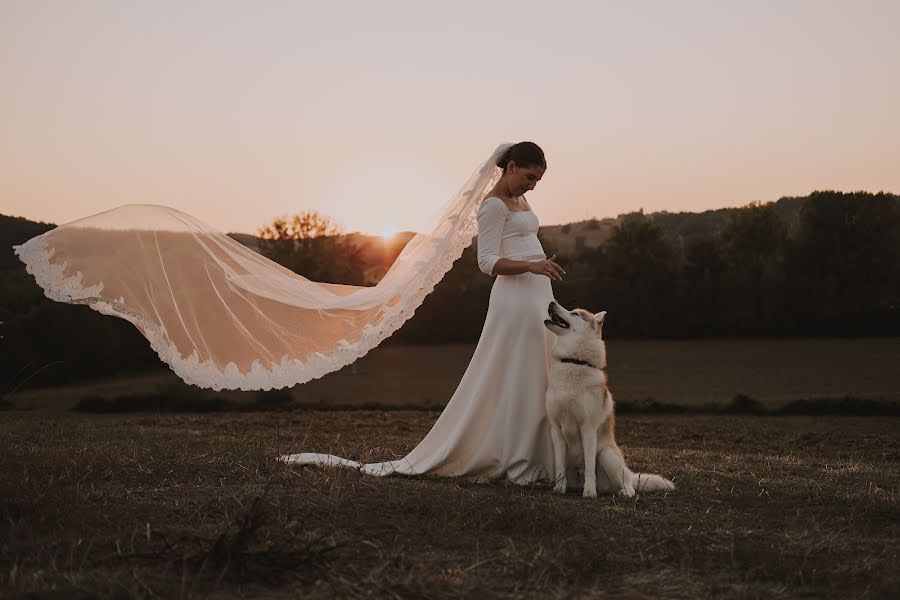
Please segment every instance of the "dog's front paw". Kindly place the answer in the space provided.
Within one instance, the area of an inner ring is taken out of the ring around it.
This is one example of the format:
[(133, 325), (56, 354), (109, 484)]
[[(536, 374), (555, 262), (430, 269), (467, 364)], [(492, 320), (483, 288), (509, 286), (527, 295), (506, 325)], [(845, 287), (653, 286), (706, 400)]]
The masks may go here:
[(632, 485), (627, 485), (627, 486), (619, 490), (618, 495), (623, 496), (629, 498), (633, 498), (635, 495), (635, 490)]
[(597, 498), (597, 492), (595, 488), (591, 488), (585, 487), (582, 494), (582, 497), (589, 498)]

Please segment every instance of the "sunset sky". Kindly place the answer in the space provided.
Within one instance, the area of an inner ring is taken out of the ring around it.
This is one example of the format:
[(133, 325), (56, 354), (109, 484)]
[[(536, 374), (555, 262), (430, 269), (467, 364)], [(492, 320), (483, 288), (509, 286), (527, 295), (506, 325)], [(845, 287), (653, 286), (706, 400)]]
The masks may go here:
[(463, 184), (473, 170), (502, 141), (533, 140), (545, 149), (550, 169), (529, 198), (543, 225), (638, 210), (696, 211), (807, 194), (816, 189), (900, 191), (900, 1), (835, 1), (485, 2), (384, 1), (380, 2), (88, 1), (0, 0), (0, 213), (61, 224), (126, 203), (166, 203), (224, 230), (251, 233), (278, 216), (313, 208), (333, 218), (347, 231), (381, 232), (390, 228), (415, 229)]

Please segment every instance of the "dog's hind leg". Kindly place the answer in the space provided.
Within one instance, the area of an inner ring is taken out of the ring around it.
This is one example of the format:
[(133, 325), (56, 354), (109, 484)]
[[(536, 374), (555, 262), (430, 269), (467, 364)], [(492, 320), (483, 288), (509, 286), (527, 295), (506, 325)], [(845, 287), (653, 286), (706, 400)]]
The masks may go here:
[(582, 443), (583, 447), (585, 464), (584, 479), (583, 497), (597, 498), (596, 471), (597, 445), (597, 432), (596, 428), (589, 425), (583, 425), (580, 429)]
[(632, 473), (625, 464), (623, 457), (616, 447), (605, 447), (599, 454), (599, 466), (603, 469), (611, 484), (612, 492), (622, 494), (628, 497), (633, 497), (635, 492), (632, 480)]
[(565, 494), (567, 485), (566, 460), (566, 447), (562, 432), (559, 424), (551, 420), (550, 426), (553, 449), (554, 453), (555, 471), (555, 477), (556, 481), (554, 489), (554, 493)]

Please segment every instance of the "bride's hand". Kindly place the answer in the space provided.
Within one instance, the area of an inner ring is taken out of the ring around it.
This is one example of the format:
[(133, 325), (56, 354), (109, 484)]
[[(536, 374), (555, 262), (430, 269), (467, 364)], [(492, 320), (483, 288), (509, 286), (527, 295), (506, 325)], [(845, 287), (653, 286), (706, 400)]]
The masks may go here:
[(561, 280), (566, 273), (562, 267), (554, 261), (557, 255), (553, 254), (550, 258), (538, 261), (532, 262), (529, 268), (529, 271), (536, 274), (544, 275), (552, 279)]

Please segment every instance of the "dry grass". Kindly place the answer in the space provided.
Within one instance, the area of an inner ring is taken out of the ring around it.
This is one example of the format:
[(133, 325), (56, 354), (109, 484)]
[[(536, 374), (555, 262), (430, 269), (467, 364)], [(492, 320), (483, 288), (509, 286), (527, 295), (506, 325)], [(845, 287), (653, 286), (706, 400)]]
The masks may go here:
[(0, 529), (0, 594), (56, 593), (61, 597), (504, 597), (688, 598), (893, 597), (900, 585), (897, 569), (900, 547), (900, 419), (836, 417), (662, 416), (622, 416), (618, 433), (633, 466), (675, 478), (679, 490), (667, 495), (644, 495), (630, 502), (608, 496), (592, 502), (576, 496), (558, 497), (543, 488), (419, 478), (370, 478), (349, 470), (287, 467), (272, 460), (282, 452), (329, 451), (356, 459), (379, 460), (402, 456), (424, 435), (437, 414), (423, 411), (381, 411), (94, 415), (8, 411), (1, 414), (3, 514)]

